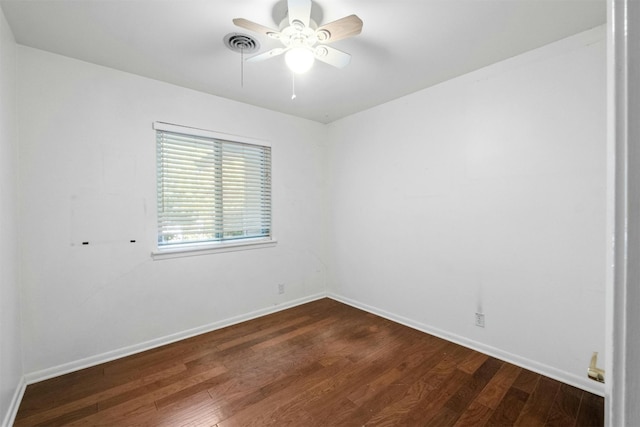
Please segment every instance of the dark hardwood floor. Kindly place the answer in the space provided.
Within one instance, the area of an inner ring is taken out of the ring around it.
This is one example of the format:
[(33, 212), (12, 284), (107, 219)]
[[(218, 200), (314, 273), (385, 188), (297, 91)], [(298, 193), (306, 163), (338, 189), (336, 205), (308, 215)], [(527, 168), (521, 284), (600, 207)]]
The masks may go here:
[(602, 398), (510, 364), (328, 299), (324, 299), (118, 360), (28, 386), (16, 419), (15, 426), (58, 425), (158, 426), (368, 426), (512, 426), (603, 426), (604, 406)]

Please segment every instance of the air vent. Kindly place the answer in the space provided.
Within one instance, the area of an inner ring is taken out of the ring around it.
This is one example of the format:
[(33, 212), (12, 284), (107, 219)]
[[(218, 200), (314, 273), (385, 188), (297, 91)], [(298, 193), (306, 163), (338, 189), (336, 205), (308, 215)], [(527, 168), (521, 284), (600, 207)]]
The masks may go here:
[(229, 33), (224, 38), (224, 44), (231, 50), (235, 52), (242, 53), (250, 53), (259, 50), (260, 46), (259, 42), (251, 36), (243, 34), (237, 33)]

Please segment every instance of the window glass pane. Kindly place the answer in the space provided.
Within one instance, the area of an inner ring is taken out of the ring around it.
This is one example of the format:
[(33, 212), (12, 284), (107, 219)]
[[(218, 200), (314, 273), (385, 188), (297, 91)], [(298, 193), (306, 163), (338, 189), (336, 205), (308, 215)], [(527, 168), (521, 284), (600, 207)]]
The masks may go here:
[(241, 143), (167, 131), (157, 130), (158, 247), (189, 243), (215, 242), (271, 236), (271, 152), (270, 147)]

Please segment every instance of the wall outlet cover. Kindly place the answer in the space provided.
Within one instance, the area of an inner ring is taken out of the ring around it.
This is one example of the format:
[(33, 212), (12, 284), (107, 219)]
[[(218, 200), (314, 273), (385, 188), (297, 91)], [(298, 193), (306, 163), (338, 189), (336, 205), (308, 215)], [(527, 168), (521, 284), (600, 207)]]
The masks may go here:
[(482, 313), (476, 313), (475, 316), (475, 325), (481, 327), (485, 328), (485, 315)]

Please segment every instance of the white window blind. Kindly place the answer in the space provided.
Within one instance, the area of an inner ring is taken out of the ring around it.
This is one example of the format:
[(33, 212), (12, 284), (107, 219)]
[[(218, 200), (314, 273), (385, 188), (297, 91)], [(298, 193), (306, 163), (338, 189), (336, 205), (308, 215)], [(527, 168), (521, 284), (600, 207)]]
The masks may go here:
[(226, 242), (271, 237), (271, 147), (211, 137), (214, 133), (172, 125), (156, 124), (157, 160), (158, 249), (187, 245)]

